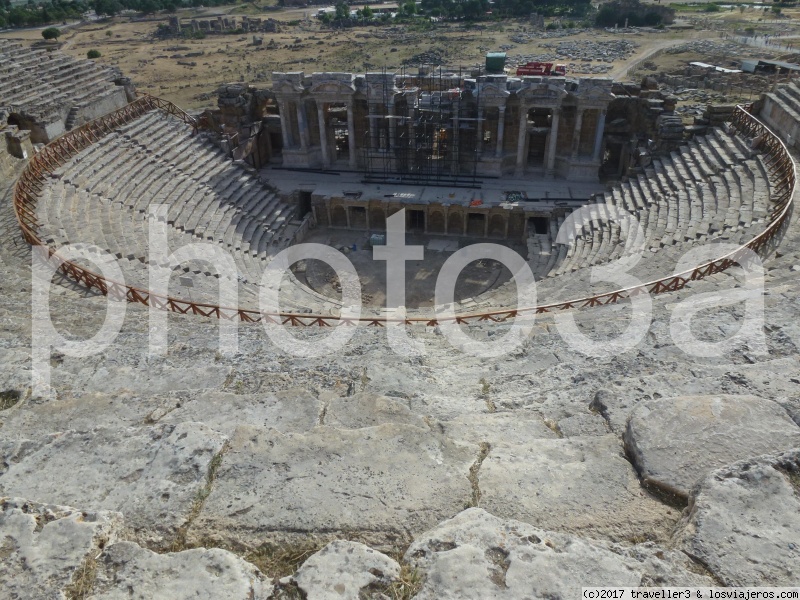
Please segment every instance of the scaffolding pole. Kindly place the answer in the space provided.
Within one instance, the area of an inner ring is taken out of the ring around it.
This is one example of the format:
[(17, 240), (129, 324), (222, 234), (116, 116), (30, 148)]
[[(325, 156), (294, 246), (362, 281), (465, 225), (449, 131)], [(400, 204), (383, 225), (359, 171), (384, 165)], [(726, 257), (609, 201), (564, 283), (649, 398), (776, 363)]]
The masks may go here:
[[(379, 101), (383, 108), (383, 114), (373, 114), (371, 109), (376, 102), (371, 84), (367, 86), (367, 101), (370, 108), (369, 125), (362, 144), (362, 160), (365, 183), (400, 183), (438, 186), (479, 188), (481, 183), (476, 171), (480, 154), (482, 114), (479, 87), (467, 92), (463, 73), (444, 75), (443, 68), (427, 68), (427, 74), (420, 72), (412, 81), (413, 87), (408, 88), (409, 78), (403, 69), (400, 75), (402, 98), (398, 103), (394, 103), (395, 74), (390, 83), (384, 68)], [(372, 147), (378, 139), (378, 148)]]

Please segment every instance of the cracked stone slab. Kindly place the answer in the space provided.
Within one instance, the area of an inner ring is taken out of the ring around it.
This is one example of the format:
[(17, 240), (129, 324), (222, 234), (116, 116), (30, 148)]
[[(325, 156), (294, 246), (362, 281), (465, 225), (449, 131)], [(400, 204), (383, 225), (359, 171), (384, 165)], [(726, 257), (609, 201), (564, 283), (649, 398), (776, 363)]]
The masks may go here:
[(586, 585), (607, 586), (674, 585), (711, 585), (711, 579), (691, 573), (686, 555), (660, 549), (652, 544), (630, 547), (543, 530), (515, 520), (503, 520), (481, 509), (471, 508), (418, 537), (406, 552), (405, 560), (425, 575), (425, 582), (415, 600), (513, 600), (521, 598), (575, 598), (580, 596), (581, 587)]
[(393, 543), (404, 540), (463, 509), (470, 499), (472, 491), (467, 475), (477, 456), (477, 448), (455, 443), (426, 429), (405, 425), (384, 425), (347, 431), (321, 426), (307, 433), (283, 433), (270, 429), (242, 425), (237, 429), (216, 476), (214, 487), (189, 531), (190, 538), (199, 539), (216, 536), (257, 545), (272, 539), (278, 541), (313, 532), (356, 532), (372, 543)]
[(101, 393), (86, 393), (76, 397), (60, 399), (56, 402), (26, 403), (18, 410), (0, 412), (1, 434), (7, 438), (30, 438), (47, 433), (67, 430), (90, 431), (99, 427), (120, 428), (159, 424), (177, 424), (188, 421), (201, 423), (228, 436), (243, 422), (271, 427), (284, 431), (306, 431), (317, 425), (322, 404), (316, 397), (305, 390), (298, 389), (264, 394), (235, 394), (217, 391), (195, 390), (175, 392), (163, 395), (149, 396), (127, 392), (116, 393), (112, 396)]
[(40, 437), (44, 434), (68, 430), (87, 432), (101, 427), (122, 429), (144, 424), (148, 414), (159, 406), (161, 402), (158, 398), (141, 397), (130, 393), (122, 393), (111, 396), (100, 393), (86, 393), (79, 396), (44, 402), (26, 403), (17, 410), (0, 413), (0, 418), (3, 422), (0, 431), (0, 436), (7, 439), (30, 439)]
[(155, 364), (137, 368), (126, 366), (102, 366), (95, 371), (86, 383), (86, 390), (90, 392), (101, 392), (108, 393), (120, 390), (140, 391), (145, 389), (150, 394), (162, 394), (177, 390), (218, 389), (222, 387), (232, 371), (232, 366), (214, 365), (205, 365), (199, 368), (188, 365), (177, 368)]
[(381, 588), (385, 588), (400, 576), (400, 565), (393, 559), (363, 544), (357, 542), (337, 540), (329, 544), (306, 560), (293, 577), (299, 588), (305, 593), (308, 600), (327, 600), (331, 599), (350, 600), (361, 600), (368, 587), (378, 592)]
[(572, 415), (568, 417), (558, 420), (557, 425), (559, 430), (564, 437), (601, 436), (609, 434), (609, 427), (603, 417), (597, 414), (586, 412)]
[(114, 539), (122, 526), (122, 515), (116, 512), (108, 511), (87, 512), (64, 506), (41, 504), (18, 498), (1, 498), (0, 504), (0, 596), (7, 598), (41, 598), (66, 599), (71, 583), (82, 574), (86, 561), (94, 558), (105, 544)]
[(546, 529), (569, 532), (581, 532), (614, 540), (642, 541), (646, 539), (666, 539), (671, 526), (679, 517), (678, 513), (650, 497), (640, 486), (635, 471), (623, 455), (621, 445), (614, 435), (579, 438), (533, 440), (523, 445), (493, 447), (483, 462), (479, 474), (481, 496), (479, 506), (501, 517), (517, 519)]
[(216, 430), (230, 436), (240, 424), (245, 423), (273, 428), (283, 432), (301, 432), (309, 430), (318, 424), (322, 403), (314, 396), (304, 389), (292, 389), (266, 394), (249, 394), (241, 395), (215, 391), (191, 392), (183, 392), (163, 401), (162, 405), (149, 414), (149, 418), (160, 423), (180, 423), (186, 421), (201, 422)]
[(5, 451), (1, 461), (10, 465), (0, 477), (0, 493), (35, 499), (44, 502), (68, 504), (92, 510), (115, 510), (124, 513), (126, 526), (131, 528), (137, 537), (143, 536), (158, 544), (163, 536), (171, 535), (187, 521), (198, 493), (205, 487), (210, 463), (223, 447), (228, 438), (200, 423), (183, 423), (178, 425), (122, 429), (101, 428), (87, 432), (66, 431), (37, 441), (22, 441), (0, 446)]
[(800, 578), (800, 477), (800, 449), (743, 460), (714, 471), (693, 489), (679, 541), (685, 552), (703, 562), (716, 577), (727, 586), (796, 586)]
[(693, 485), (713, 470), (744, 458), (786, 450), (800, 445), (800, 428), (791, 419), (784, 408), (773, 401), (752, 396), (715, 395), (682, 397), (645, 401), (632, 412), (624, 437), (627, 450), (641, 476), (646, 483), (683, 498), (687, 498)]
[(235, 600), (267, 600), (274, 591), (272, 584), (256, 567), (226, 550), (198, 548), (174, 553), (158, 554), (130, 542), (118, 542), (107, 547), (98, 561), (97, 576), (90, 600), (188, 600), (194, 598), (215, 598)]
[(380, 425), (386, 423), (407, 424), (423, 428), (427, 427), (423, 417), (411, 411), (407, 402), (370, 393), (361, 393), (351, 396), (334, 397), (327, 403), (325, 411), (324, 424), (341, 428), (353, 429)]
[(545, 424), (541, 416), (537, 414), (518, 411), (516, 412), (477, 413), (468, 413), (451, 420), (442, 422), (441, 426), (445, 435), (457, 440), (461, 440), (477, 444), (485, 441), (494, 446), (498, 444), (523, 444), (533, 439), (544, 438), (556, 438), (557, 434)]
[(621, 433), (624, 432), (627, 421), (631, 411), (636, 405), (636, 401), (627, 394), (612, 391), (604, 389), (599, 389), (595, 394), (589, 405), (590, 410), (602, 416), (608, 423), (608, 425), (613, 432)]

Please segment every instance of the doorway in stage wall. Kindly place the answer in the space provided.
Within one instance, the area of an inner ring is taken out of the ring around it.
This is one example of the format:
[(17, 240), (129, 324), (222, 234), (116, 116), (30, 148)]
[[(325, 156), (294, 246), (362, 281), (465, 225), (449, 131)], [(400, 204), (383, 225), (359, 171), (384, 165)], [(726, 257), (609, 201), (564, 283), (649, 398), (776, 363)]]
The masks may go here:
[(424, 232), (425, 228), (425, 214), (423, 210), (407, 210), (407, 230), (410, 232)]

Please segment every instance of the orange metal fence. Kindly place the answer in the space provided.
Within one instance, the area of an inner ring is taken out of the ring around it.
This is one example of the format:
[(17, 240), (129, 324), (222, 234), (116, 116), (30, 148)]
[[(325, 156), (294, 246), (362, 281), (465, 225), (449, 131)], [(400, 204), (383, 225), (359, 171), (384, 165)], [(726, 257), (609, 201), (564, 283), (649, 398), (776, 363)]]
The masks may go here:
[[(536, 306), (511, 308), (457, 315), (446, 319), (419, 317), (396, 318), (378, 317), (344, 317), (289, 313), (271, 313), (190, 301), (156, 294), (118, 282), (109, 280), (75, 263), (64, 261), (59, 268), (64, 275), (81, 284), (112, 297), (182, 314), (191, 314), (245, 322), (268, 322), (301, 326), (332, 326), (337, 324), (381, 326), (392, 323), (436, 325), (439, 321), (448, 320), (465, 324), (477, 322), (502, 322), (523, 314), (540, 313), (613, 304), (643, 292), (657, 294), (682, 289), (688, 283), (725, 270), (734, 264), (748, 249), (759, 253), (779, 233), (789, 217), (796, 183), (795, 164), (783, 142), (756, 117), (748, 112), (749, 107), (737, 106), (731, 122), (734, 129), (757, 142), (759, 148), (764, 154), (773, 187), (773, 207), (768, 225), (764, 231), (734, 251), (689, 270), (637, 286), (573, 300)], [(73, 130), (47, 145), (29, 161), (14, 188), (13, 201), (17, 218), (25, 240), (32, 245), (47, 247), (49, 256), (57, 254), (57, 250), (50, 247), (37, 236), (36, 202), (47, 176), (79, 152), (121, 126), (154, 109), (176, 116), (197, 130), (200, 124), (195, 119), (170, 102), (148, 95), (144, 95), (125, 107)]]

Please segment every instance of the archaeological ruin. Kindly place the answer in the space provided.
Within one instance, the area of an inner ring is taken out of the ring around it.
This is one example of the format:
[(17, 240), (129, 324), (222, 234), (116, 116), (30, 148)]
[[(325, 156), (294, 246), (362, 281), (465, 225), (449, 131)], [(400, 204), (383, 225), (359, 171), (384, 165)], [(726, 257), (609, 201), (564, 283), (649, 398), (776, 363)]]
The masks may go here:
[(0, 89), (0, 96), (2, 100), (3, 122), (29, 132), (32, 143), (47, 143), (71, 129), (124, 106), (135, 98), (135, 91), (129, 80), (116, 71), (102, 67), (89, 60), (75, 60), (61, 53), (52, 53), (42, 49), (32, 49), (15, 42), (0, 39), (0, 61), (3, 71), (3, 85)]
[[(710, 105), (690, 126), (677, 114), (675, 97), (647, 76), (642, 82), (583, 76), (522, 76), (438, 65), (365, 73), (273, 72), (270, 85), (233, 82), (217, 88), (216, 105), (190, 114), (167, 100), (137, 91), (130, 78), (89, 61), (0, 39), (0, 598), (203, 598), (252, 600), (578, 598), (582, 587), (796, 587), (800, 581), (800, 239), (794, 205), (800, 143), (800, 85), (794, 80), (779, 81), (750, 105)], [(517, 256), (536, 280), (535, 295), (520, 302), (516, 271), (490, 256), (469, 259), (456, 282), (453, 302), (437, 303), (435, 285), (447, 262), (478, 243), (493, 243)], [(408, 248), (387, 243), (387, 224), (399, 214), (409, 246), (405, 301), (390, 303), (386, 290), (390, 256)], [(332, 249), (356, 268), (359, 287), (354, 303), (343, 278), (316, 259), (299, 254), (306, 242)], [(230, 30), (234, 20), (190, 23), (199, 30)]]

